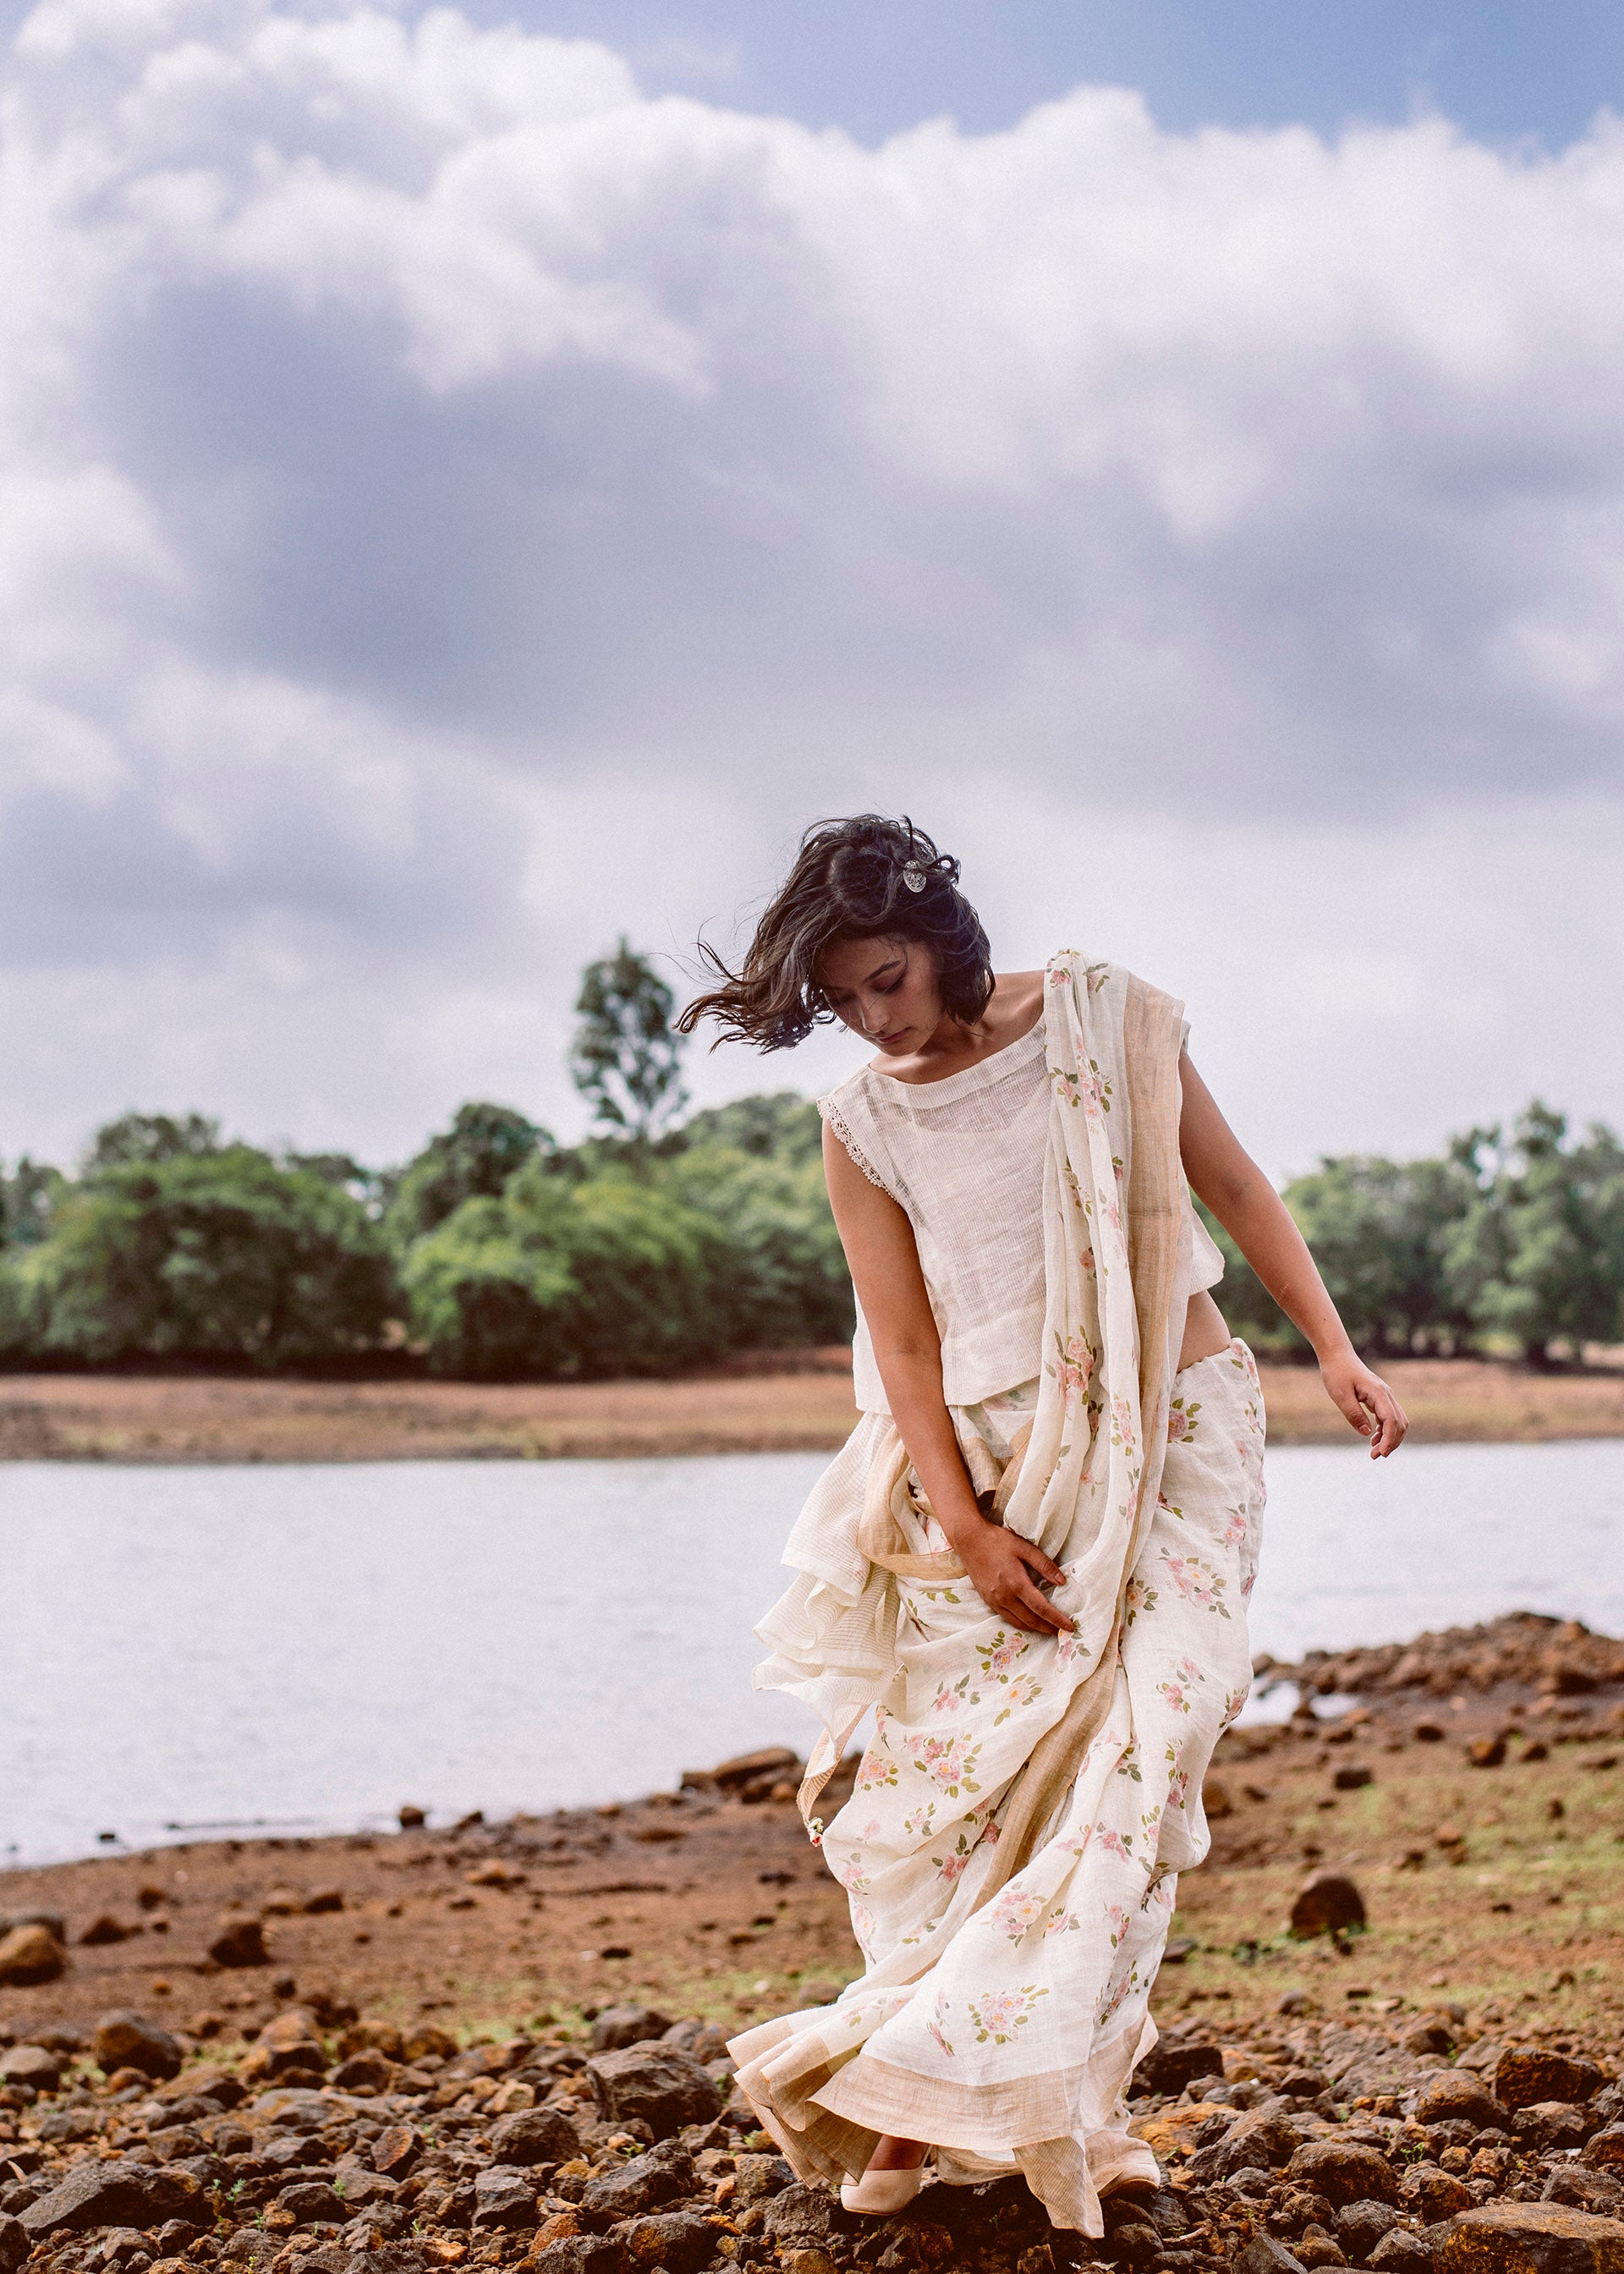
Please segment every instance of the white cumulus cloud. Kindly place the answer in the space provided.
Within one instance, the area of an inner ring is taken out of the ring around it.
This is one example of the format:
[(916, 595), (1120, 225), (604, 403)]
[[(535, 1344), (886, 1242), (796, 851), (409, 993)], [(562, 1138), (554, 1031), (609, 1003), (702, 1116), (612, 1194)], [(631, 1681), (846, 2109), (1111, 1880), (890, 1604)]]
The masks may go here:
[[(1575, 1023), (1535, 1013), (1601, 947), (1553, 902), (1614, 885), (1624, 700), (1624, 129), (1608, 119), (1556, 157), (1487, 148), (1431, 118), (1398, 131), (1163, 133), (1131, 90), (1084, 87), (995, 135), (929, 123), (877, 148), (689, 95), (644, 92), (636, 64), (598, 43), (477, 27), (454, 10), (238, 0), (42, 0), (14, 42), (0, 115), (0, 982), (12, 1073), (0, 1143), (64, 1148), (126, 1102), (205, 1105), (255, 1128), (398, 1151), (467, 1091), (500, 1089), (567, 1121), (557, 1065), (575, 965), (620, 930), (675, 945), (764, 885), (802, 820), (861, 802), (941, 817), (1029, 953), (1078, 927), (1066, 885), (1159, 841), (1180, 897), (1158, 936), (1097, 888), (1103, 941), (1194, 998), (1204, 940), (1244, 942), (1249, 972), (1223, 1047), (1237, 1063), (1288, 1038), (1325, 1118), (1272, 1106), (1260, 1141), (1282, 1167), (1315, 1143), (1397, 1142), (1485, 1107), (1480, 1044), (1428, 1045), (1449, 1010), (1545, 1041), (1505, 1063), (1505, 1098), (1540, 1083), (1595, 1110), (1624, 1111)], [(1376, 1090), (1328, 1074), (1388, 1035), (1395, 1056)]]

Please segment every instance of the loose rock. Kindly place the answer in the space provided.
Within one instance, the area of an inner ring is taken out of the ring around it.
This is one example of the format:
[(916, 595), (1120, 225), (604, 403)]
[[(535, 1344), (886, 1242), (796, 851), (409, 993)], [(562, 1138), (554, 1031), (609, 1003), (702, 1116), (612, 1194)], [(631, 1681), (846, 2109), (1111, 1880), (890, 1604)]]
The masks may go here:
[(1200, 2077), (1222, 2077), (1223, 2070), (1222, 2052), (1214, 2044), (1203, 2042), (1190, 2043), (1165, 2037), (1157, 2043), (1135, 2070), (1132, 2090), (1137, 2092), (1177, 2094)]
[(1541, 2047), (1509, 2046), (1501, 2055), (1494, 2071), (1495, 2095), (1507, 2108), (1515, 2110), (1545, 2102), (1588, 2103), (1607, 2081), (1597, 2064)]
[(1436, 2242), (1432, 2262), (1439, 2274), (1624, 2274), (1624, 2223), (1553, 2204), (1500, 2202), (1468, 2211), (1453, 2221)]
[(1274, 2238), (1259, 2233), (1245, 2245), (1234, 2262), (1240, 2274), (1304, 2274), (1301, 2262)]
[(542, 2163), (565, 2163), (581, 2153), (581, 2142), (573, 2124), (559, 2111), (543, 2108), (521, 2111), (502, 2117), (491, 2132), (492, 2151), (502, 2164), (527, 2168)]
[(691, 2057), (657, 2043), (640, 2044), (600, 2055), (586, 2065), (601, 2116), (620, 2125), (637, 2120), (648, 2123), (657, 2140), (669, 2137), (689, 2124), (713, 2122), (723, 2108), (722, 2096), (714, 2080)]
[(221, 1966), (232, 1969), (252, 1967), (270, 1962), (265, 1944), (262, 1923), (257, 1916), (228, 1913), (222, 1916), (217, 1931), (208, 1947), (209, 1955)]
[(1420, 2087), (1410, 2106), (1416, 2121), (1426, 2125), (1460, 2119), (1482, 2129), (1507, 2127), (1509, 2112), (1489, 2090), (1480, 2077), (1458, 2068), (1437, 2073)]
[(618, 2231), (618, 2238), (627, 2262), (633, 2270), (667, 2269), (667, 2274), (694, 2274), (710, 2257), (716, 2236), (707, 2219), (692, 2212), (673, 2211), (635, 2219)]
[(673, 2026), (669, 2017), (650, 2007), (635, 2004), (613, 2006), (601, 2012), (592, 2024), (590, 2042), (594, 2051), (610, 2051), (626, 2048), (651, 2039), (661, 2038)]
[(15, 1925), (0, 1939), (0, 1984), (22, 1986), (43, 1983), (58, 1978), (65, 1969), (66, 1959), (61, 1944), (47, 1927), (37, 1923)]
[(532, 2227), (536, 2222), (536, 2203), (533, 2183), (517, 2166), (496, 2165), (478, 2173), (475, 2180), (473, 2225), (477, 2231)]
[(1290, 1917), (1290, 1931), (1295, 1938), (1306, 1939), (1323, 1932), (1336, 1932), (1365, 1926), (1367, 1914), (1360, 1891), (1350, 1877), (1333, 1872), (1319, 1872), (1308, 1879), (1294, 1902)]
[(93, 2047), (95, 2062), (109, 2076), (120, 2068), (132, 2068), (153, 2079), (169, 2079), (178, 2074), (184, 2055), (178, 2039), (161, 2025), (132, 2011), (119, 2008), (103, 2015), (97, 2023)]
[(1322, 2196), (1335, 2209), (1366, 2201), (1392, 2204), (1398, 2200), (1398, 2179), (1386, 2157), (1374, 2148), (1341, 2140), (1324, 2140), (1297, 2147), (1287, 2168), (1287, 2178), (1300, 2187)]
[(203, 2219), (209, 2218), (205, 2190), (192, 2176), (121, 2159), (104, 2162), (86, 2161), (74, 2165), (62, 2183), (28, 2206), (21, 2215), (21, 2225), (34, 2241), (56, 2233), (117, 2225), (151, 2227), (170, 2218), (184, 2218), (203, 2206)]

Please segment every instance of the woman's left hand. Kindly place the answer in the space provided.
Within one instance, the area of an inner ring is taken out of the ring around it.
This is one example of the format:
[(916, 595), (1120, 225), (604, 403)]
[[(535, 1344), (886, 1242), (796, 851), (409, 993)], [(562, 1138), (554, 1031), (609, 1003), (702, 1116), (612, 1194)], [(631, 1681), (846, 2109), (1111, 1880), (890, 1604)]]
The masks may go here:
[(1410, 1427), (1407, 1415), (1389, 1386), (1350, 1351), (1321, 1362), (1320, 1370), (1325, 1389), (1355, 1430), (1370, 1439), (1372, 1459), (1389, 1456), (1402, 1442)]

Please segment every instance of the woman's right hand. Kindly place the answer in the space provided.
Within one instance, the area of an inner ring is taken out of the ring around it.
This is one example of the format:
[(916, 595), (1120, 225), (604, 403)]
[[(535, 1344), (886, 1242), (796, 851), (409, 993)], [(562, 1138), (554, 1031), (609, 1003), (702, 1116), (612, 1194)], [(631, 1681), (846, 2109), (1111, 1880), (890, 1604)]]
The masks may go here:
[(1065, 1574), (1035, 1543), (983, 1518), (971, 1537), (952, 1542), (973, 1585), (989, 1608), (1014, 1626), (1031, 1633), (1048, 1635), (1073, 1631), (1074, 1622), (1041, 1593), (1040, 1584), (1064, 1585)]

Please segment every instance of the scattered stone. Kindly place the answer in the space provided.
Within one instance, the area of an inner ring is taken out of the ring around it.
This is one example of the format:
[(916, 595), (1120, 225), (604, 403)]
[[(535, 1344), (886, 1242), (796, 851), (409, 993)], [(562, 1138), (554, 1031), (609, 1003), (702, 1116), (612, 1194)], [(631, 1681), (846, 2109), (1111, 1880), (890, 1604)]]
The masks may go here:
[(1239, 2274), (1304, 2274), (1301, 2262), (1273, 2237), (1259, 2233), (1248, 2241), (1233, 2262)]
[(780, 2191), (764, 2207), (763, 2233), (780, 2251), (803, 2248), (828, 2247), (831, 2241), (856, 2235), (870, 2225), (860, 2215), (845, 2212), (837, 2197), (826, 2189), (797, 2182)]
[(588, 2184), (580, 2202), (583, 2215), (590, 2224), (602, 2227), (652, 2212), (695, 2190), (697, 2177), (690, 2154), (674, 2142), (665, 2142)]
[(36, 2044), (21, 2044), (0, 2052), (0, 2082), (30, 2086), (34, 2090), (53, 2093), (59, 2088), (64, 2064), (61, 2055)]
[(1398, 2180), (1387, 2159), (1374, 2148), (1342, 2140), (1320, 2140), (1297, 2148), (1287, 2168), (1288, 2179), (1301, 2187), (1324, 2197), (1334, 2210), (1367, 2200), (1392, 2204), (1398, 2199)]
[(403, 1803), (398, 1811), (397, 1820), (402, 1830), (420, 1828), (426, 1824), (426, 1812), (419, 1806), (414, 1803)]
[(345, 1909), (345, 1899), (342, 1890), (335, 1886), (325, 1886), (311, 1891), (304, 1900), (304, 1908), (305, 1914), (312, 1916), (341, 1912)]
[(1507, 1752), (1505, 1736), (1499, 1734), (1471, 1742), (1466, 1749), (1468, 1759), (1472, 1766), (1482, 1768), (1497, 1767), (1504, 1763)]
[(1403, 2206), (1430, 2225), (1447, 2220), (1472, 2207), (1474, 2197), (1462, 2180), (1425, 2159), (1406, 2168), (1399, 2192)]
[(734, 2203), (743, 2206), (766, 2202), (794, 2183), (793, 2172), (786, 2159), (775, 2154), (744, 2154), (734, 2158)]
[(1202, 1811), (1209, 1821), (1218, 1821), (1234, 1813), (1234, 1803), (1229, 1789), (1220, 1779), (1210, 1775), (1203, 1781), (1201, 1797)]
[(605, 2237), (584, 2234), (561, 2236), (539, 2251), (528, 2263), (539, 2274), (623, 2274), (620, 2245)]
[(541, 2108), (521, 2111), (505, 2116), (492, 2128), (491, 2138), (492, 2152), (503, 2164), (527, 2168), (538, 2164), (561, 2164), (581, 2155), (581, 2142), (575, 2127), (567, 2117), (556, 2110)]
[(1431, 2247), (1418, 2236), (1401, 2227), (1395, 2227), (1381, 2238), (1370, 2254), (1368, 2263), (1373, 2274), (1427, 2274), (1433, 2263)]
[(619, 2050), (657, 2038), (664, 2038), (673, 2026), (669, 2017), (644, 2006), (628, 2004), (610, 2007), (600, 2013), (591, 2025), (590, 2044), (594, 2052)]
[(40, 1984), (59, 1978), (66, 1968), (66, 1957), (60, 1940), (46, 1925), (36, 1923), (14, 1924), (0, 1940), (0, 1984), (20, 1986)]
[(1201, 2077), (1222, 2078), (1224, 2071), (1222, 2052), (1217, 2045), (1207, 2042), (1190, 2043), (1163, 2037), (1153, 2048), (1134, 2071), (1132, 2089), (1135, 2091), (1175, 2095)]
[(1588, 2168), (1583, 2165), (1562, 2162), (1552, 2171), (1541, 2193), (1543, 2200), (1615, 2218), (1624, 2216), (1624, 2184), (1605, 2170)]
[(1440, 2274), (1624, 2274), (1624, 2223), (1551, 2203), (1501, 2202), (1470, 2210), (1453, 2220), (1435, 2243), (1432, 2263)]
[(703, 2066), (727, 2057), (727, 2031), (695, 2016), (673, 2023), (665, 2030), (662, 2041), (687, 2053)]
[(1360, 1891), (1350, 1877), (1328, 1871), (1315, 1873), (1305, 1883), (1295, 1901), (1290, 1916), (1290, 1933), (1297, 1939), (1307, 1939), (1324, 1932), (1335, 1933), (1366, 1925), (1366, 1910)]
[(165, 2080), (177, 2076), (184, 2062), (184, 2050), (178, 2039), (161, 2025), (129, 2009), (117, 2009), (102, 2015), (97, 2024), (93, 2044), (94, 2059), (109, 2077), (120, 2069), (135, 2069), (147, 2078)]
[(1594, 2135), (1583, 2150), (1582, 2161), (1589, 2168), (1615, 2172), (1624, 2178), (1624, 2123), (1613, 2123)]
[(477, 2173), (474, 2184), (473, 2226), (479, 2231), (505, 2230), (535, 2226), (537, 2210), (533, 2181), (519, 2167), (498, 2164)]
[(86, 2160), (73, 2165), (61, 2183), (29, 2205), (21, 2215), (21, 2224), (34, 2241), (59, 2233), (111, 2226), (154, 2227), (170, 2218), (186, 2218), (201, 2209), (204, 2220), (209, 2218), (205, 2189), (194, 2176), (124, 2159), (104, 2161)]
[(1580, 2149), (1596, 2126), (1589, 2111), (1563, 2101), (1537, 2103), (1517, 2111), (1511, 2121), (1519, 2142), (1540, 2155)]
[(1342, 2206), (1335, 2213), (1335, 2233), (1346, 2253), (1355, 2264), (1365, 2264), (1383, 2237), (1400, 2226), (1400, 2217), (1388, 2200), (1361, 2199)]
[(1373, 1769), (1365, 1764), (1351, 1764), (1337, 1767), (1334, 1774), (1333, 1786), (1336, 1791), (1354, 1791), (1372, 1785), (1374, 1781)]
[(262, 1923), (256, 1916), (226, 1913), (222, 1915), (215, 1935), (208, 1946), (208, 1954), (218, 1965), (234, 1969), (269, 1963), (269, 1954), (265, 1946)]
[(693, 2274), (710, 2259), (717, 2236), (706, 2218), (690, 2211), (679, 2210), (655, 2214), (632, 2221), (617, 2232), (627, 2264), (634, 2270), (667, 2269), (667, 2274)]
[(0, 2214), (0, 2274), (16, 2274), (28, 2255), (31, 2248), (31, 2238), (20, 2220), (11, 2215)]
[(1592, 2062), (1534, 2045), (1509, 2046), (1502, 2053), (1494, 2071), (1495, 2095), (1504, 2106), (1514, 2111), (1544, 2102), (1587, 2103), (1601, 2090), (1606, 2080), (1601, 2069)]
[(1423, 2083), (1414, 2097), (1410, 2111), (1417, 2123), (1430, 2125), (1455, 2120), (1463, 2120), (1481, 2129), (1507, 2127), (1509, 2112), (1490, 2091), (1480, 2076), (1457, 2068), (1438, 2072)]
[(97, 1915), (80, 1934), (78, 1939), (82, 1946), (97, 1946), (120, 1943), (140, 1931), (138, 1927), (129, 1924), (111, 1913), (104, 1912)]
[(276, 2208), (284, 2214), (290, 2225), (300, 2226), (321, 2224), (342, 2224), (347, 2216), (345, 2204), (329, 2182), (304, 2179), (282, 2187), (275, 2199)]
[(238, 2074), (245, 2084), (260, 2084), (268, 2081), (320, 2080), (327, 2068), (326, 2054), (312, 2016), (306, 2009), (293, 2007), (276, 2015), (264, 2029), (239, 2067)]
[(700, 2064), (677, 2050), (656, 2043), (638, 2044), (603, 2054), (588, 2062), (586, 2070), (603, 2120), (620, 2124), (644, 2121), (658, 2140), (670, 2137), (688, 2124), (713, 2122), (722, 2111), (723, 2097), (715, 2082)]

